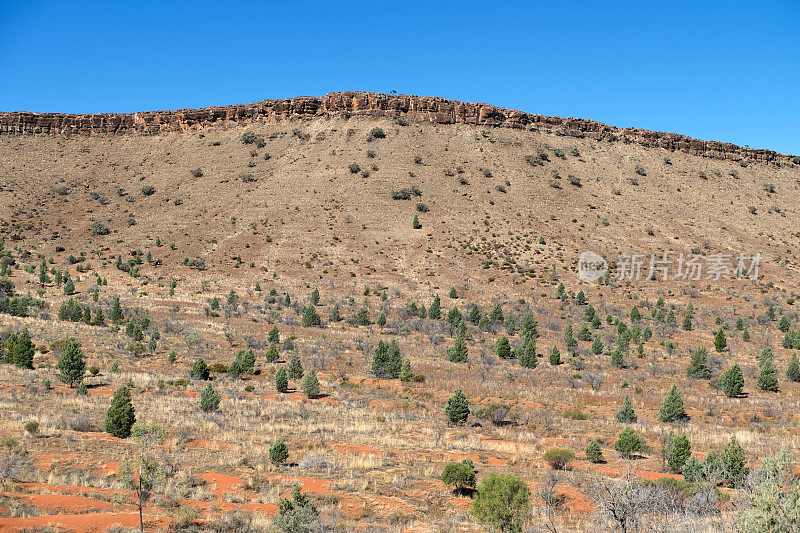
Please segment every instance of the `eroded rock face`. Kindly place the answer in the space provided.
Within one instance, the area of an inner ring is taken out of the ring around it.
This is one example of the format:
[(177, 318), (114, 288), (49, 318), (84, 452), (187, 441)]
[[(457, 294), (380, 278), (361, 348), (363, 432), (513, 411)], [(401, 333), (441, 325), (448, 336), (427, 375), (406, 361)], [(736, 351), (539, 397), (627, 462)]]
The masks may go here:
[(227, 125), (232, 123), (275, 122), (292, 118), (338, 116), (405, 117), (408, 121), (444, 124), (465, 124), (538, 130), (575, 137), (590, 137), (598, 140), (611, 139), (720, 159), (792, 163), (791, 157), (768, 150), (746, 148), (727, 143), (697, 140), (683, 135), (630, 128), (617, 128), (591, 120), (542, 116), (492, 106), (487, 104), (452, 101), (443, 98), (358, 92), (340, 92), (318, 97), (301, 97), (279, 100), (267, 100), (251, 104), (189, 109), (118, 114), (72, 114), (13, 112), (0, 113), (0, 134), (78, 134), (82, 135), (135, 134), (151, 135), (163, 132), (182, 132), (199, 130), (210, 125)]

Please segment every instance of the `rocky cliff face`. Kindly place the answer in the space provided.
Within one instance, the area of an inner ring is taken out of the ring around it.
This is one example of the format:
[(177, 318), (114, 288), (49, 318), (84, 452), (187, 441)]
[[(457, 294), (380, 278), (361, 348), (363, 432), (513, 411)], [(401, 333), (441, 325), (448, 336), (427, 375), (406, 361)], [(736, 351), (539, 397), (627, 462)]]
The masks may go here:
[(487, 104), (458, 102), (442, 98), (357, 92), (340, 92), (318, 97), (302, 97), (280, 100), (268, 100), (251, 104), (168, 111), (155, 111), (125, 114), (73, 114), (14, 112), (0, 113), (0, 134), (66, 134), (97, 135), (138, 134), (151, 135), (163, 132), (182, 132), (199, 130), (210, 125), (228, 125), (234, 123), (277, 122), (285, 119), (336, 116), (403, 117), (412, 122), (429, 122), (439, 124), (466, 124), (536, 130), (577, 137), (589, 137), (599, 140), (630, 142), (649, 147), (657, 147), (711, 158), (792, 164), (792, 157), (763, 149), (753, 149), (720, 142), (699, 140), (677, 134), (629, 128), (617, 128), (591, 120), (542, 116), (492, 106)]

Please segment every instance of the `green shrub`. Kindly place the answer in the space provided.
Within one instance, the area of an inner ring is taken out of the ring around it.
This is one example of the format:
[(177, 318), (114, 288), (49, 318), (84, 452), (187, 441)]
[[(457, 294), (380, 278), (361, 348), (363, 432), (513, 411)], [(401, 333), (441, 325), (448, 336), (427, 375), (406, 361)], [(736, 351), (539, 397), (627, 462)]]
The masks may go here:
[(452, 486), (456, 489), (462, 489), (476, 486), (476, 474), (473, 465), (463, 462), (451, 462), (446, 465), (441, 474), (441, 479), (447, 486)]
[(640, 453), (646, 453), (650, 451), (650, 447), (644, 438), (637, 433), (630, 427), (626, 427), (620, 432), (618, 440), (617, 440), (614, 445), (615, 450), (619, 452), (624, 458), (631, 458)]
[(289, 452), (288, 447), (283, 438), (279, 438), (269, 449), (269, 454), (270, 462), (275, 465), (279, 465), (283, 464), (288, 460)]
[(530, 489), (524, 480), (512, 474), (502, 474), (492, 473), (485, 477), (479, 484), (472, 503), (471, 512), (479, 521), (491, 528), (506, 532), (521, 532), (524, 525), (531, 515), (530, 500)]
[(545, 452), (544, 457), (545, 461), (549, 464), (551, 468), (558, 470), (565, 470), (571, 461), (575, 460), (575, 454), (572, 450), (560, 448), (551, 448)]
[(25, 424), (24, 428), (27, 433), (34, 435), (38, 433), (39, 427), (39, 423), (35, 421), (30, 421)]

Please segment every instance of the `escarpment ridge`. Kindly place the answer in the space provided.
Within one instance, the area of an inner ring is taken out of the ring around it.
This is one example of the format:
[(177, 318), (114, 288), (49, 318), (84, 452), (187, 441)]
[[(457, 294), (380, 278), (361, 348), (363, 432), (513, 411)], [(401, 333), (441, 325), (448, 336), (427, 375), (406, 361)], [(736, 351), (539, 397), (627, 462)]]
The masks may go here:
[(446, 124), (464, 124), (534, 130), (560, 135), (630, 143), (718, 159), (794, 165), (792, 156), (765, 149), (755, 149), (722, 142), (698, 140), (684, 135), (633, 128), (619, 128), (588, 119), (552, 117), (501, 108), (483, 103), (469, 103), (434, 97), (357, 92), (338, 92), (319, 97), (304, 96), (288, 99), (276, 99), (247, 104), (167, 111), (151, 111), (130, 113), (74, 114), (18, 112), (0, 112), (0, 135), (47, 135), (64, 134), (87, 135), (111, 135), (130, 134), (153, 135), (165, 132), (184, 132), (197, 131), (212, 125), (232, 125), (264, 122), (269, 123), (292, 119), (359, 116), (381, 118), (405, 118), (408, 122)]

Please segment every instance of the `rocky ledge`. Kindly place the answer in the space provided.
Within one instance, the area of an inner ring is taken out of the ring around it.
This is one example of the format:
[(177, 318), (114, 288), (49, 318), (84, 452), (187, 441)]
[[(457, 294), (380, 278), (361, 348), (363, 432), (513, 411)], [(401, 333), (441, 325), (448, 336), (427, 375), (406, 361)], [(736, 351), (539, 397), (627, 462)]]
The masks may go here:
[(0, 113), (0, 134), (41, 134), (111, 135), (130, 134), (152, 135), (164, 132), (183, 132), (200, 130), (208, 126), (240, 123), (275, 122), (295, 118), (368, 116), (373, 117), (404, 118), (410, 122), (424, 122), (440, 124), (467, 124), (543, 131), (559, 135), (631, 143), (712, 158), (738, 161), (765, 162), (794, 165), (792, 157), (769, 150), (742, 147), (728, 143), (700, 140), (677, 134), (630, 128), (619, 128), (586, 119), (552, 117), (495, 107), (489, 104), (452, 101), (443, 98), (358, 92), (338, 92), (319, 97), (302, 97), (278, 100), (268, 100), (246, 105), (235, 105), (171, 111), (155, 111), (119, 114), (76, 114), (9, 112)]

